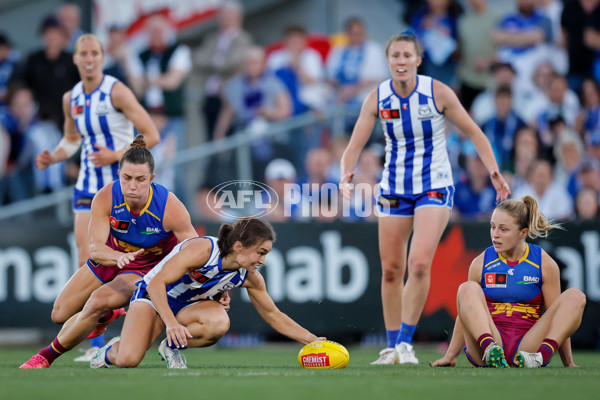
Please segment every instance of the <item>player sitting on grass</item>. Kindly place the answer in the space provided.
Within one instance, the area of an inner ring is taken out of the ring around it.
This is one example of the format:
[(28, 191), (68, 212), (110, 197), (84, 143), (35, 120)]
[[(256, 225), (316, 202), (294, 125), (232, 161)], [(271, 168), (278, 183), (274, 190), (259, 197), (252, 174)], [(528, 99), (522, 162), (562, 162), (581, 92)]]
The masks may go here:
[(548, 365), (554, 353), (558, 350), (564, 366), (575, 367), (571, 351), (570, 337), (580, 325), (585, 304), (585, 295), (577, 289), (571, 288), (561, 294), (559, 269), (555, 261), (540, 247), (526, 242), (525, 238), (546, 237), (549, 230), (560, 227), (547, 220), (539, 210), (537, 201), (532, 196), (526, 196), (519, 200), (506, 200), (497, 206), (491, 218), (491, 237), (493, 245), (488, 248), (472, 262), (469, 271), (469, 280), (459, 287), (457, 297), (458, 315), (450, 345), (445, 356), (430, 365), (435, 366), (454, 366), (462, 345), (469, 361), (477, 367), (485, 366), (503, 368), (510, 366), (536, 368)]
[(263, 319), (279, 333), (304, 344), (323, 339), (316, 336), (299, 325), (278, 309), (267, 292), (265, 282), (257, 268), (265, 262), (265, 257), (271, 250), (275, 235), (271, 225), (257, 218), (243, 218), (231, 225), (225, 224), (221, 226), (218, 239), (214, 237), (198, 237), (189, 239), (179, 244), (151, 271), (141, 280), (136, 283), (137, 288), (132, 298), (120, 339), (116, 338), (100, 349), (90, 363), (91, 368), (101, 368), (113, 365), (123, 368), (137, 366), (153, 343), (166, 327), (167, 337), (160, 343), (159, 352), (170, 368), (186, 368), (186, 362), (180, 351), (188, 347), (206, 347), (215, 344), (229, 329), (230, 321), (226, 311), (229, 306), (228, 290), (237, 287), (245, 287), (252, 302)]

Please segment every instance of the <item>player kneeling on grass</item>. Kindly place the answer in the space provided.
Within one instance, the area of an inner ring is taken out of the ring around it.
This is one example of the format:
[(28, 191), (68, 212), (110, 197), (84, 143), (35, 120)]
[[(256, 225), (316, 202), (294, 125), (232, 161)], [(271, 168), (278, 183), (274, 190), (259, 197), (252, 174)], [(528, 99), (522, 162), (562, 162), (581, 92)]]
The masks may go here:
[(504, 368), (510, 366), (533, 368), (546, 366), (557, 349), (565, 367), (575, 367), (571, 351), (570, 337), (580, 325), (585, 304), (585, 295), (577, 289), (569, 289), (561, 294), (559, 269), (555, 261), (540, 247), (526, 242), (525, 238), (546, 237), (549, 230), (560, 227), (547, 220), (539, 210), (537, 202), (532, 196), (526, 196), (519, 200), (506, 200), (497, 206), (491, 218), (491, 237), (493, 245), (488, 248), (472, 262), (469, 271), (469, 280), (460, 286), (457, 295), (458, 315), (450, 345), (445, 356), (430, 365), (435, 366), (454, 366), (462, 345), (469, 361), (477, 367), (487, 366)]
[(267, 292), (265, 282), (257, 268), (265, 262), (265, 256), (271, 251), (275, 234), (270, 224), (255, 218), (243, 218), (231, 225), (225, 224), (221, 226), (218, 239), (214, 237), (198, 237), (189, 239), (177, 245), (157, 266), (138, 282), (124, 324), (120, 340), (116, 338), (100, 349), (90, 363), (91, 368), (101, 368), (113, 365), (124, 368), (137, 366), (153, 343), (166, 327), (166, 338), (160, 343), (159, 352), (170, 368), (186, 368), (186, 362), (180, 351), (188, 347), (206, 347), (215, 344), (229, 329), (230, 321), (226, 311), (229, 306), (228, 290), (237, 287), (245, 287), (252, 302), (263, 319), (279, 333), (304, 344), (323, 339), (316, 336), (299, 325), (278, 309)]

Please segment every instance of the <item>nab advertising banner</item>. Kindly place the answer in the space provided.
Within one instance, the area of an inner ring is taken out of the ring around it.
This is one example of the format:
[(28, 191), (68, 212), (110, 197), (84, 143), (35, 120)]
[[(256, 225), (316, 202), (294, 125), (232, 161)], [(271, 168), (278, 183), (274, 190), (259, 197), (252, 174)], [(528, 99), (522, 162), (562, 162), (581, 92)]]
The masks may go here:
[[(384, 334), (380, 295), (381, 273), (378, 250), (377, 227), (375, 223), (312, 223), (283, 223), (274, 225), (278, 238), (260, 271), (264, 275), (269, 293), (280, 309), (312, 332), (340, 340), (357, 339), (366, 334)], [(76, 268), (76, 247), (71, 229), (57, 226), (50, 222), (31, 221), (14, 226), (0, 238), (0, 328), (38, 328), (56, 331), (50, 317), (53, 301)], [(416, 335), (417, 340), (446, 340), (451, 331), (456, 313), (456, 292), (459, 285), (466, 280), (470, 262), (490, 244), (488, 224), (473, 223), (448, 226), (434, 258), (430, 291)], [(563, 288), (576, 287), (586, 293), (588, 300), (581, 328), (573, 338), (576, 345), (590, 347), (597, 346), (600, 323), (600, 229), (595, 224), (583, 225), (567, 224), (565, 232), (553, 231), (549, 239), (537, 242), (559, 263)], [(276, 336), (255, 310), (244, 289), (234, 289), (231, 311), (231, 332)], [(200, 234), (217, 235), (218, 225), (198, 225)]]

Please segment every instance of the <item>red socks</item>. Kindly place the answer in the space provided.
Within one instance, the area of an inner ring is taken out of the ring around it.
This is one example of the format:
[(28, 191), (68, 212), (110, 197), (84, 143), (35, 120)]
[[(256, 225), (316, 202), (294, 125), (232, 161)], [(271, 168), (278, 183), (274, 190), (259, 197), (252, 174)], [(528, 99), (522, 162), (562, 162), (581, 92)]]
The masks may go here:
[(62, 346), (56, 337), (49, 346), (44, 348), (40, 350), (39, 354), (46, 358), (50, 364), (57, 358), (68, 350)]
[(543, 364), (545, 365), (550, 362), (551, 359), (553, 355), (558, 349), (558, 343), (555, 341), (551, 339), (547, 338), (545, 338), (542, 343), (539, 349), (537, 350), (542, 354), (543, 360)]
[(494, 340), (491, 334), (487, 333), (483, 333), (477, 340), (477, 342), (483, 351), (492, 343), (494, 343)]

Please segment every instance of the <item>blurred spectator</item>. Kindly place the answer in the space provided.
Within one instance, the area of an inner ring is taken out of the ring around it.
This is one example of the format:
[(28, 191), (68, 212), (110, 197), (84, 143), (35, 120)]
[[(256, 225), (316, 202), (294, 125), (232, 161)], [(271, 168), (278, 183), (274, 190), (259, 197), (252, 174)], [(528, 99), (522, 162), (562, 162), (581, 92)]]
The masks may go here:
[(511, 87), (512, 93), (512, 106), (516, 113), (523, 119), (526, 119), (522, 112), (529, 101), (529, 94), (522, 90), (516, 83), (515, 78), (516, 74), (514, 69), (510, 63), (495, 63), (491, 65), (494, 81), (493, 86), (477, 95), (474, 100), (471, 107), (471, 113), (475, 121), (480, 125), (492, 118), (495, 114), (495, 94), (496, 88), (507, 85)]
[(375, 88), (379, 82), (385, 79), (388, 75), (385, 52), (378, 43), (368, 39), (364, 21), (358, 17), (351, 17), (344, 23), (348, 44), (334, 47), (328, 57), (327, 62), (327, 73), (328, 81), (333, 87), (337, 104), (346, 104), (358, 113), (362, 102), (371, 90)]
[(552, 167), (548, 161), (537, 159), (533, 164), (528, 174), (528, 185), (523, 186), (513, 192), (513, 197), (518, 199), (526, 195), (532, 195), (538, 202), (541, 211), (547, 218), (555, 220), (565, 220), (573, 217), (573, 202), (566, 189), (554, 181)]
[(577, 169), (577, 170), (573, 177), (573, 181), (569, 182), (569, 191), (572, 197), (576, 198), (578, 193), (582, 188), (587, 187), (599, 192), (600, 192), (600, 161), (594, 158), (589, 157), (585, 157), (581, 162)]
[[(162, 108), (167, 117), (167, 124), (165, 129), (174, 133), (177, 139), (177, 151), (184, 149), (187, 143), (184, 116), (184, 82), (192, 67), (190, 48), (174, 40), (174, 33), (168, 20), (159, 13), (150, 17), (146, 22), (146, 28), (149, 39), (149, 47), (140, 53), (138, 57), (133, 57), (129, 67), (129, 82), (133, 90), (147, 109)], [(176, 173), (175, 192), (185, 203), (187, 197), (192, 195), (188, 192), (189, 186), (186, 182), (184, 169), (178, 168)]]
[(185, 135), (183, 115), (183, 90), (184, 82), (192, 66), (190, 48), (171, 39), (173, 35), (172, 29), (168, 20), (159, 13), (147, 19), (146, 26), (149, 38), (149, 47), (138, 55), (131, 64), (131, 77), (130, 82), (134, 91), (148, 109), (157, 108), (163, 108), (168, 118), (169, 129), (177, 133), (178, 149), (185, 148)]
[(584, 146), (580, 136), (573, 130), (567, 127), (564, 122), (553, 125), (553, 128), (556, 132), (556, 143), (554, 147), (554, 157), (556, 161), (554, 168), (554, 174), (556, 182), (565, 187), (567, 187), (570, 177), (576, 170), (581, 160), (584, 153)]
[(29, 89), (19, 86), (12, 86), (8, 94), (8, 112), (3, 119), (3, 124), (6, 128), (10, 139), (10, 149), (5, 176), (0, 184), (0, 204), (16, 202), (29, 198), (32, 194), (33, 182), (32, 162), (34, 157), (28, 138), (28, 131), (35, 120), (35, 107), (32, 93)]
[(349, 219), (354, 220), (363, 220), (376, 221), (377, 217), (375, 210), (375, 195), (378, 183), (380, 182), (383, 169), (380, 156), (372, 148), (368, 148), (361, 153), (353, 181), (355, 188), (350, 205), (350, 210), (351, 214)]
[(502, 19), (493, 34), (493, 41), (498, 48), (497, 57), (502, 62), (510, 62), (516, 70), (518, 85), (523, 88), (528, 88), (532, 86), (532, 78), (535, 66), (548, 58), (546, 43), (553, 43), (551, 20), (536, 11), (535, 7), (537, 0), (517, 0), (517, 12), (507, 15)]
[(23, 82), (33, 91), (39, 107), (39, 114), (46, 119), (54, 121), (58, 126), (62, 127), (64, 122), (64, 116), (62, 108), (62, 95), (68, 91), (80, 80), (77, 68), (73, 62), (73, 55), (65, 50), (68, 40), (68, 34), (55, 16), (50, 15), (43, 20), (39, 29), (44, 41), (44, 49), (31, 53), (25, 62)]
[(568, 54), (568, 63), (569, 67), (567, 76), (570, 88), (577, 92), (580, 90), (583, 79), (591, 74), (594, 56), (593, 51), (584, 41), (584, 32), (591, 23), (591, 18), (599, 3), (599, 0), (573, 0), (565, 3), (561, 18), (561, 24), (565, 38), (565, 43)]
[(127, 86), (129, 86), (129, 69), (128, 65), (131, 55), (127, 43), (127, 33), (126, 29), (118, 25), (112, 25), (109, 29), (108, 43), (105, 49), (105, 64), (103, 72), (118, 79)]
[(59, 21), (66, 30), (68, 34), (69, 41), (67, 46), (68, 52), (73, 52), (77, 39), (84, 33), (80, 26), (81, 24), (81, 9), (76, 3), (65, 3), (59, 8), (57, 13)]
[(588, 220), (595, 221), (600, 217), (599, 202), (599, 193), (595, 190), (591, 188), (582, 188), (577, 195), (575, 203), (575, 211), (577, 219), (581, 221)]
[(491, 214), (495, 207), (496, 193), (489, 177), (489, 173), (473, 147), (472, 151), (466, 155), (466, 169), (461, 175), (460, 180), (456, 183), (454, 199), (454, 209), (457, 213), (452, 218), (487, 220)]
[(600, 85), (593, 78), (589, 77), (582, 80), (580, 99), (582, 107), (576, 121), (575, 128), (583, 138), (589, 137), (590, 133), (597, 129), (600, 129)]
[(547, 44), (548, 60), (550, 60), (555, 69), (562, 75), (566, 75), (568, 71), (568, 58), (566, 50), (564, 37), (561, 26), (561, 17), (564, 7), (563, 0), (537, 0), (536, 9), (539, 13), (549, 19), (551, 24), (552, 40)]
[(331, 143), (331, 148), (330, 152), (331, 156), (331, 161), (328, 173), (328, 179), (333, 182), (338, 182), (341, 178), (340, 172), (340, 168), (341, 158), (349, 142), (349, 136), (341, 136), (334, 139)]
[[(263, 49), (258, 47), (251, 47), (246, 50), (246, 55), (242, 73), (229, 80), (224, 89), (223, 98), (223, 105), (220, 111), (213, 136), (215, 141), (224, 138), (232, 126), (236, 132), (246, 128), (249, 133), (259, 136), (268, 128), (268, 122), (281, 120), (289, 117), (291, 113), (291, 104), (289, 95), (281, 81), (277, 77), (265, 73), (264, 68), (265, 53)], [(281, 144), (272, 140), (261, 139), (256, 141), (252, 145), (252, 152), (254, 175), (257, 180), (261, 180), (267, 163), (272, 159), (286, 154), (281, 154), (284, 150)], [(218, 173), (228, 172), (221, 168), (217, 168)], [(220, 162), (224, 162), (222, 156)]]
[(227, 1), (219, 11), (218, 20), (218, 30), (208, 35), (200, 47), (195, 50), (193, 55), (194, 65), (202, 75), (202, 81), (205, 86), (204, 99), (202, 110), (207, 131), (209, 141), (213, 139), (212, 135), (214, 131), (216, 123), (222, 104), (221, 96), (226, 81), (239, 72), (243, 64), (245, 51), (252, 43), (251, 37), (242, 27), (243, 15), (241, 5), (237, 2)]
[(529, 88), (527, 98), (528, 96), (528, 102), (523, 106), (522, 116), (528, 124), (536, 124), (536, 121), (540, 114), (548, 107), (550, 102), (549, 95), (551, 85), (553, 77), (556, 73), (554, 67), (548, 62), (544, 61), (535, 66), (533, 77), (533, 86)]
[(528, 172), (531, 168), (533, 162), (539, 158), (540, 150), (539, 138), (536, 131), (530, 127), (523, 127), (522, 129), (518, 130), (515, 137), (514, 148), (513, 165), (511, 169), (514, 174), (511, 179), (510, 186), (513, 193), (520, 190), (523, 186), (527, 185), (527, 178)]
[[(286, 190), (286, 185), (295, 183), (296, 179), (296, 171), (292, 163), (286, 159), (278, 158), (269, 162), (264, 173), (266, 183), (272, 191), (268, 193), (263, 193), (264, 198), (270, 195), (276, 194), (278, 198), (278, 203), (274, 210), (265, 216), (270, 222), (281, 222), (291, 219), (295, 213), (295, 208), (290, 199), (290, 189)], [(289, 209), (285, 207), (288, 203), (290, 205)]]
[[(585, 25), (584, 34), (584, 44), (593, 50), (594, 54), (592, 64), (592, 74), (597, 81), (600, 81), (600, 7), (597, 3), (595, 8), (591, 14), (590, 18), (586, 21), (582, 21), (582, 25)], [(586, 25), (585, 22), (589, 22)]]
[(565, 77), (555, 72), (551, 77), (550, 86), (548, 92), (548, 103), (546, 103), (536, 120), (537, 128), (543, 145), (545, 149), (552, 149), (556, 138), (552, 133), (550, 127), (550, 121), (559, 117), (562, 118), (569, 127), (574, 128), (576, 119), (580, 109), (580, 104), (577, 95), (569, 88)]
[(283, 40), (284, 45), (281, 49), (273, 51), (267, 58), (266, 69), (281, 79), (288, 89), (292, 100), (293, 110), (293, 115), (302, 114), (310, 109), (321, 110), (326, 106), (326, 99), (324, 95), (324, 84), (325, 72), (321, 55), (315, 50), (307, 46), (307, 33), (304, 27), (299, 25), (291, 25), (286, 28)]
[(464, 107), (469, 110), (473, 101), (477, 95), (487, 89), (492, 87), (494, 82), (490, 67), (495, 62), (495, 50), (492, 40), (492, 32), (497, 23), (498, 15), (488, 8), (487, 0), (467, 0), (471, 7), (467, 12), (458, 18), (458, 39), (460, 56), (457, 74), (460, 80), (460, 99)]
[[(0, 124), (0, 180), (1, 182), (6, 171), (7, 167), (8, 158), (10, 153), (10, 138), (3, 125), (4, 124)], [(0, 202), (1, 205), (1, 199)]]
[(9, 81), (17, 64), (17, 56), (16, 51), (13, 50), (10, 42), (5, 34), (0, 33), (0, 116), (6, 112), (6, 99), (8, 84)]
[(150, 116), (160, 135), (160, 143), (150, 149), (154, 157), (156, 167), (155, 172), (156, 176), (153, 182), (160, 184), (173, 192), (175, 185), (175, 168), (169, 165), (175, 159), (177, 147), (177, 139), (175, 133), (168, 129), (168, 119), (162, 108), (148, 110)]
[(595, 129), (590, 131), (586, 139), (586, 150), (589, 155), (596, 160), (600, 161), (600, 129)]
[[(328, 179), (329, 168), (331, 161), (330, 153), (326, 148), (318, 147), (310, 150), (307, 155), (305, 163), (305, 168), (306, 174), (298, 180), (301, 190), (301, 201), (298, 212), (298, 218), (312, 218), (321, 220), (328, 219), (321, 211), (330, 207), (338, 207), (339, 210), (338, 204), (332, 204), (331, 201), (340, 200), (337, 194), (337, 184), (335, 195), (323, 189), (323, 185), (327, 183), (333, 183)], [(340, 216), (336, 214), (335, 218)]]
[(512, 91), (509, 85), (502, 85), (497, 88), (495, 96), (496, 111), (495, 116), (482, 125), (482, 129), (490, 141), (493, 147), (497, 157), (496, 157), (501, 169), (505, 169), (510, 162), (510, 158), (513, 148), (515, 134), (520, 129), (526, 125), (513, 109), (512, 104)]
[(458, 47), (458, 39), (457, 18), (463, 10), (455, 0), (426, 0), (418, 12), (414, 14), (410, 25), (423, 44), (425, 51), (422, 66), (424, 73), (452, 87), (456, 85), (455, 69), (457, 64), (454, 57)]

